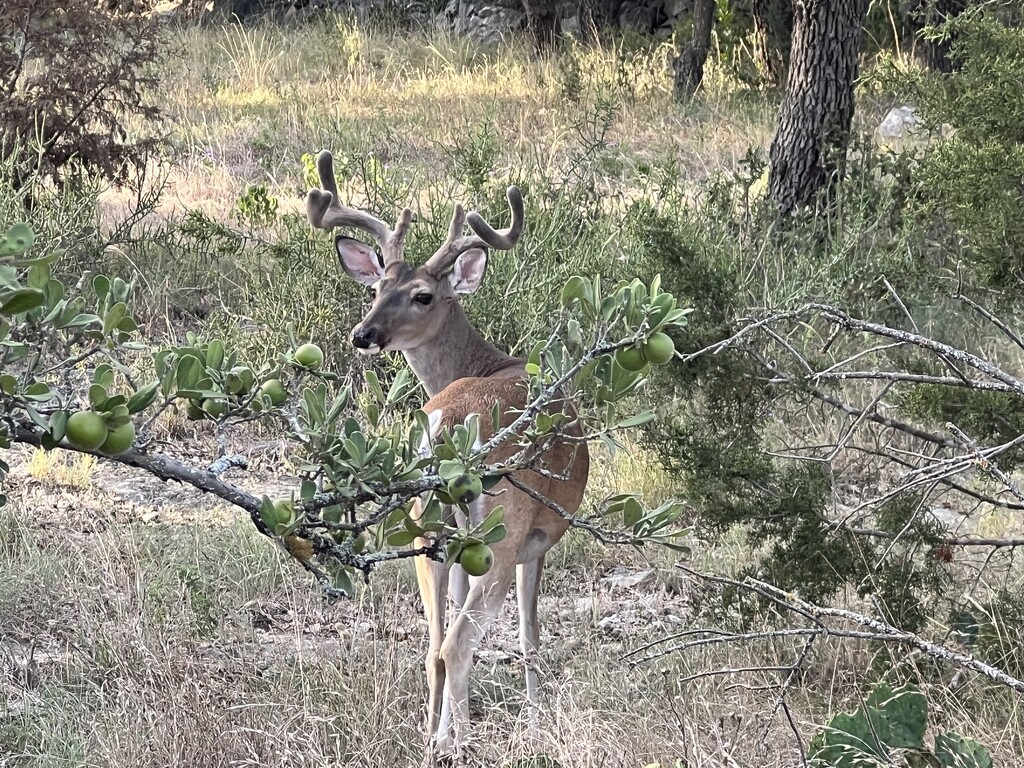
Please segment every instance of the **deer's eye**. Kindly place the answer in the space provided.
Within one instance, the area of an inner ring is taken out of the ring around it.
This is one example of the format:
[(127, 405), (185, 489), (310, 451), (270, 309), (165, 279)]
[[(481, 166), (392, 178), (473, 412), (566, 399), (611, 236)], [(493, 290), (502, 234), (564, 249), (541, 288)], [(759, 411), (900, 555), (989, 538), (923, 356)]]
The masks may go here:
[(414, 301), (426, 306), (431, 303), (433, 298), (432, 294), (426, 293), (422, 293), (415, 295)]

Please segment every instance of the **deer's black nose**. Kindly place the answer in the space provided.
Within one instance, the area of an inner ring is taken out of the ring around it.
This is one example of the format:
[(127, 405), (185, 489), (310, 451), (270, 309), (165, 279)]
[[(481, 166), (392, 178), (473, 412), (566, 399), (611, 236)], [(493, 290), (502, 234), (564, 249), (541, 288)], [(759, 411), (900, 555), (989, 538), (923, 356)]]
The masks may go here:
[(352, 338), (353, 344), (356, 348), (363, 349), (368, 349), (374, 346), (378, 346), (378, 330), (372, 327), (368, 328), (361, 327), (354, 330)]

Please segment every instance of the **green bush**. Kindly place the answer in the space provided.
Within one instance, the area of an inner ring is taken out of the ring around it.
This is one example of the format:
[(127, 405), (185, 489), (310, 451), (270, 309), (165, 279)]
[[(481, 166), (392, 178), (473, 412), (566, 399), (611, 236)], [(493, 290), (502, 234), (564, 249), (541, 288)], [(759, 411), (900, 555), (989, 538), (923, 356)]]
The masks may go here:
[(1024, 28), (1005, 25), (994, 12), (975, 9), (926, 32), (934, 38), (953, 36), (951, 58), (960, 65), (951, 73), (899, 72), (893, 65), (881, 71), (880, 80), (918, 108), (926, 126), (946, 135), (927, 147), (914, 171), (911, 209), (929, 229), (937, 228), (944, 256), (955, 258), (977, 271), (982, 280), (996, 286), (1018, 286), (1024, 264), (1024, 186), (1020, 185), (1024, 174)]

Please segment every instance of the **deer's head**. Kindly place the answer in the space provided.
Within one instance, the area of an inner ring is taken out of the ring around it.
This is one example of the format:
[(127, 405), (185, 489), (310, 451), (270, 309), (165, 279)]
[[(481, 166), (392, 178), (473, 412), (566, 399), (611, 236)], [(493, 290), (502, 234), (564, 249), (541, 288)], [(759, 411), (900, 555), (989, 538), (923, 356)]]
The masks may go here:
[[(365, 231), (380, 250), (362, 241), (341, 235), (336, 237), (335, 247), (344, 271), (356, 281), (373, 289), (374, 297), (371, 309), (353, 330), (352, 339), (355, 348), (366, 353), (377, 353), (385, 349), (397, 351), (414, 349), (439, 334), (460, 294), (472, 293), (481, 285), (486, 271), (488, 247), (507, 251), (513, 248), (523, 229), (524, 209), (522, 197), (517, 187), (510, 187), (507, 194), (512, 216), (511, 226), (504, 230), (495, 230), (476, 212), (465, 213), (461, 205), (456, 203), (447, 239), (424, 264), (415, 267), (403, 261), (404, 240), (414, 217), (409, 207), (402, 211), (394, 228), (370, 214), (339, 204), (332, 155), (326, 150), (318, 154), (317, 163), (321, 189), (310, 190), (307, 199), (307, 214), (312, 226), (324, 229), (345, 226)], [(467, 222), (474, 235), (463, 235)]]

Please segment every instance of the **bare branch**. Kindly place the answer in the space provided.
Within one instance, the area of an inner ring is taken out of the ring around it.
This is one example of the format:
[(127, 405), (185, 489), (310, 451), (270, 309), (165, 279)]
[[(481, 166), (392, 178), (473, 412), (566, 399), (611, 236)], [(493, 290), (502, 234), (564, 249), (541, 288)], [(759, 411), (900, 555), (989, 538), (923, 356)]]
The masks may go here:
[(813, 303), (805, 305), (801, 313), (813, 312), (830, 322), (853, 330), (893, 339), (901, 343), (913, 345), (964, 364), (1004, 384), (1013, 391), (1024, 395), (1024, 382), (1011, 375), (984, 359), (964, 350), (934, 340), (917, 333), (912, 333), (856, 318), (837, 308), (826, 304)]

